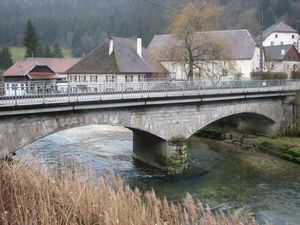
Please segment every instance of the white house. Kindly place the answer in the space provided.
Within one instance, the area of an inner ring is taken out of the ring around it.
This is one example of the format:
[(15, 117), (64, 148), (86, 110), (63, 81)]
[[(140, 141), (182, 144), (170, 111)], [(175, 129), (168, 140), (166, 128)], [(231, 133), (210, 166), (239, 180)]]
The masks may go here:
[(271, 46), (265, 47), (265, 54), (266, 58), (265, 69), (272, 72), (282, 72), (286, 73), (291, 79), (291, 74), (293, 71), (297, 71), (300, 67), (300, 56), (296, 49), (294, 45), (290, 44), (292, 45), (283, 45)]
[[(250, 73), (260, 70), (260, 49), (251, 35), (248, 30), (225, 30), (221, 31), (196, 32), (194, 35), (194, 41), (203, 42), (208, 39), (217, 40), (226, 48), (225, 56), (223, 53), (223, 58), (219, 58), (211, 63), (209, 63), (205, 66), (210, 76), (217, 74), (222, 74), (227, 79), (233, 79), (237, 76), (242, 76), (243, 79), (250, 79)], [(186, 69), (187, 65), (183, 62), (174, 61), (170, 55), (171, 54), (166, 54), (171, 45), (179, 45), (182, 41), (177, 36), (170, 34), (164, 35), (155, 35), (148, 47), (148, 49), (168, 70), (173, 79), (187, 79)], [(199, 74), (200, 77), (204, 77), (207, 75)]]
[[(282, 22), (280, 22), (274, 25), (273, 25), (264, 31), (262, 40), (263, 42), (263, 46), (267, 47), (268, 46), (289, 45), (294, 45), (299, 52), (300, 50), (300, 36), (296, 30), (286, 24)], [(261, 35), (256, 38), (257, 43), (261, 43)]]
[(133, 83), (143, 81), (146, 79), (162, 79), (166, 78), (168, 72), (155, 58), (149, 51), (142, 46), (142, 38), (129, 38), (111, 37), (109, 40), (102, 44), (73, 66), (66, 71), (69, 83), (81, 83), (100, 84), (105, 83), (109, 84), (120, 83)]

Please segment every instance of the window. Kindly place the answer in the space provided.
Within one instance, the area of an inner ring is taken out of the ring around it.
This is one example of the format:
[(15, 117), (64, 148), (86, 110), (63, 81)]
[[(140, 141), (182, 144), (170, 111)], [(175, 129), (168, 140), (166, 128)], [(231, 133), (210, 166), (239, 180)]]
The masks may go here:
[(289, 67), (291, 66), (287, 65), (287, 69), (291, 68)]
[(125, 78), (125, 82), (133, 82), (133, 75), (126, 75)]
[(86, 75), (81, 75), (80, 78), (80, 82), (86, 82)]
[(25, 89), (25, 85), (23, 84), (21, 84), (21, 90), (24, 90)]
[(280, 42), (280, 45), (284, 45), (284, 42)]
[(176, 72), (170, 72), (170, 75), (171, 79), (174, 79), (172, 80), (176, 79)]
[(274, 46), (274, 41), (271, 41), (270, 45), (271, 43), (271, 46)]
[(145, 75), (138, 75), (138, 81), (140, 82), (144, 82), (145, 80)]
[(227, 69), (223, 69), (222, 72), (222, 76), (228, 76), (228, 70)]
[(17, 90), (18, 89), (18, 85), (16, 84), (12, 84), (12, 88), (13, 90)]
[(295, 37), (295, 35), (292, 35), (292, 39), (296, 38)]
[(278, 34), (275, 34), (275, 38), (278, 38)]
[(73, 82), (77, 82), (77, 76), (75, 75), (71, 75), (70, 77), (70, 81)]
[(112, 83), (116, 82), (116, 76), (114, 75), (106, 75), (106, 82), (108, 83)]
[(91, 82), (98, 82), (98, 76), (96, 75), (91, 75)]

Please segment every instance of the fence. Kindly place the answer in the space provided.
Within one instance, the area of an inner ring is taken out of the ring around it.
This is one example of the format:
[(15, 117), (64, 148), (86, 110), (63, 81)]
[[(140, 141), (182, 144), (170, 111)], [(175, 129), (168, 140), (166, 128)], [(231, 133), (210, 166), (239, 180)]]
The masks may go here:
[(163, 81), (151, 82), (129, 83), (105, 83), (99, 84), (75, 83), (77, 84), (67, 83), (50, 84), (48, 83), (33, 83), (8, 87), (5, 83), (0, 83), (0, 106), (24, 105), (45, 104), (51, 104), (68, 102), (113, 100), (122, 99), (130, 99), (145, 98), (186, 96), (207, 95), (216, 95), (254, 93), (279, 92), (286, 92), (300, 90), (300, 80), (252, 80), (250, 81), (221, 81), (217, 82), (209, 81)]

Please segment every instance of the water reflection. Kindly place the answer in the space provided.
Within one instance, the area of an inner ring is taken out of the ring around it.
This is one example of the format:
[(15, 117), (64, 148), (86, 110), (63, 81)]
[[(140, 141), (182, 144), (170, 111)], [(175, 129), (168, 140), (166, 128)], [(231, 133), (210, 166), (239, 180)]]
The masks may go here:
[(124, 128), (105, 126), (88, 126), (88, 127), (72, 129), (54, 134), (40, 140), (18, 152), (18, 158), (22, 155), (25, 159), (33, 155), (38, 155), (47, 166), (56, 165), (61, 157), (65, 159), (77, 159), (81, 166), (94, 168), (101, 173), (106, 173), (112, 170), (126, 180), (130, 184), (139, 186), (143, 190), (153, 189), (160, 195), (165, 195), (170, 199), (182, 200), (187, 192), (213, 207), (238, 211), (250, 214), (255, 213), (256, 217), (262, 221), (267, 220), (277, 225), (285, 224), (285, 221), (293, 225), (299, 224), (300, 218), (300, 166), (263, 154), (247, 152), (241, 152), (231, 149), (227, 149), (223, 146), (219, 146), (212, 142), (202, 140), (195, 137), (191, 138), (190, 143), (189, 161), (190, 169), (185, 175), (169, 177), (157, 170), (136, 162), (132, 158), (132, 133)]

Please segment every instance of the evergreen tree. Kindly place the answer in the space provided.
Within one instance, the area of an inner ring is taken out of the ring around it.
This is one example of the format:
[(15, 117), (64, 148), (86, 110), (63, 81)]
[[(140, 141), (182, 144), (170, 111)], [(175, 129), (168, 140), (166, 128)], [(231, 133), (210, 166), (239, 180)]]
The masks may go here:
[(25, 58), (32, 57), (37, 57), (41, 55), (41, 48), (38, 34), (36, 32), (35, 28), (32, 23), (30, 19), (27, 24), (27, 25), (24, 37), (23, 44), (26, 48), (26, 51)]
[(43, 53), (42, 56), (48, 58), (53, 58), (54, 56), (54, 55), (50, 46), (51, 45), (46, 44), (43, 49)]
[(278, 17), (280, 17), (286, 14), (289, 14), (290, 12), (290, 1), (288, 0), (277, 0), (277, 5), (276, 10), (277, 8), (276, 13)]
[(270, 0), (260, 0), (258, 3), (258, 12), (261, 12), (263, 9), (264, 13), (268, 8), (270, 5)]
[(53, 57), (58, 58), (63, 58), (64, 56), (62, 50), (58, 44), (56, 42), (53, 46)]
[(72, 44), (71, 48), (72, 46), (72, 54), (76, 57), (77, 57), (81, 56), (83, 52), (82, 45), (82, 35), (81, 31), (77, 28), (73, 34)]
[(5, 47), (1, 49), (0, 54), (0, 70), (5, 70), (12, 66), (13, 65), (12, 56), (10, 51), (8, 47)]
[(269, 6), (267, 10), (264, 13), (264, 29), (266, 29), (276, 23), (276, 17), (273, 10), (271, 6)]

